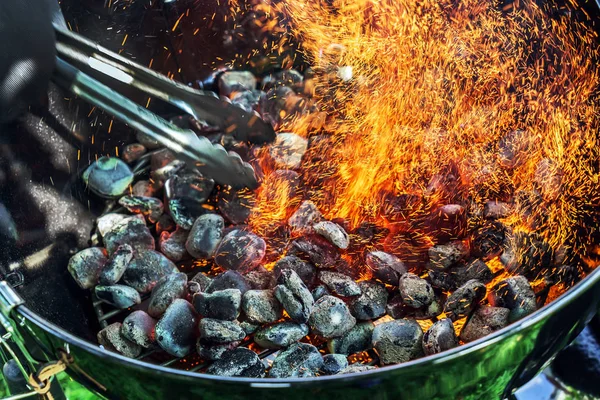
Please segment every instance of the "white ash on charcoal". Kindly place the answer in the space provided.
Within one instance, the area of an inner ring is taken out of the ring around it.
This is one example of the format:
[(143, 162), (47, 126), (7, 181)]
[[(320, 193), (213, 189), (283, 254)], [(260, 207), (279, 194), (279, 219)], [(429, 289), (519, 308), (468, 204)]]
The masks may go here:
[(299, 207), (290, 217), (288, 220), (288, 225), (296, 232), (306, 232), (310, 231), (315, 224), (320, 222), (323, 218), (323, 217), (313, 202), (306, 200)]
[(223, 237), (223, 232), (225, 224), (223, 217), (217, 214), (206, 214), (198, 217), (193, 224), (185, 243), (185, 248), (189, 254), (195, 258), (208, 259), (214, 256), (217, 247)]
[(358, 285), (361, 291), (360, 295), (350, 300), (349, 307), (352, 314), (357, 320), (371, 320), (379, 317), (385, 314), (387, 300), (389, 295), (387, 289), (380, 283), (372, 281), (362, 281), (358, 283)]
[(283, 270), (292, 270), (298, 274), (301, 279), (308, 287), (312, 287), (315, 281), (317, 272), (314, 266), (307, 262), (297, 257), (292, 255), (288, 255), (278, 260), (274, 266), (273, 270), (277, 279)]
[(154, 334), (155, 328), (157, 321), (142, 310), (136, 310), (127, 316), (124, 320), (121, 327), (121, 334), (130, 341), (146, 349), (151, 348), (156, 342)]
[(386, 313), (394, 319), (411, 318), (417, 320), (428, 320), (436, 317), (443, 312), (443, 302), (436, 296), (431, 304), (419, 308), (415, 308), (405, 303), (401, 295), (397, 294), (388, 301), (386, 307)]
[(242, 309), (247, 320), (252, 323), (259, 324), (263, 324), (272, 323), (282, 318), (282, 307), (271, 290), (250, 290), (243, 294), (242, 303)]
[(462, 260), (466, 259), (469, 255), (469, 248), (461, 241), (454, 241), (447, 244), (442, 244), (431, 247), (428, 251), (429, 262), (426, 267), (430, 270), (445, 270)]
[(236, 92), (242, 92), (255, 89), (257, 84), (257, 79), (250, 71), (228, 71), (221, 74), (218, 80), (218, 84), (219, 94), (222, 96), (229, 96)]
[(254, 111), (258, 111), (258, 106), (262, 99), (263, 102), (266, 96), (266, 92), (259, 90), (245, 90), (247, 91), (238, 92), (233, 95), (231, 99), (231, 103), (250, 113)]
[(188, 238), (189, 232), (179, 227), (178, 226), (174, 232), (163, 231), (159, 237), (159, 249), (166, 257), (175, 262), (180, 261), (188, 255), (185, 245)]
[(310, 327), (312, 332), (326, 339), (342, 336), (354, 327), (356, 320), (351, 314), (345, 302), (338, 298), (331, 296), (324, 296), (317, 301), (314, 305), (308, 321)]
[(260, 327), (260, 325), (251, 323), (248, 321), (242, 321), (241, 320), (240, 325), (244, 331), (248, 335), (250, 335), (256, 332)]
[(499, 201), (487, 201), (484, 206), (483, 212), (483, 216), (488, 219), (497, 219), (504, 218), (508, 216), (512, 210), (512, 206), (507, 203)]
[(269, 372), (269, 377), (276, 378), (307, 377), (313, 377), (317, 375), (318, 371), (322, 368), (323, 360), (321, 355), (316, 347), (310, 344), (304, 343), (295, 343), (284, 350), (280, 351), (274, 360), (271, 368)]
[(197, 342), (196, 349), (201, 358), (205, 360), (212, 360), (210, 361), (218, 360), (228, 351), (234, 349), (240, 345), (241, 341), (236, 341), (228, 343), (220, 344), (209, 343), (199, 339)]
[(148, 314), (154, 318), (158, 318), (162, 315), (175, 299), (184, 298), (187, 293), (187, 275), (183, 273), (172, 273), (165, 276), (158, 281), (152, 290), (148, 305)]
[(339, 373), (348, 367), (348, 361), (346, 356), (342, 354), (327, 354), (323, 356), (323, 365), (319, 372), (325, 375), (334, 375)]
[(235, 271), (229, 270), (213, 278), (210, 283), (206, 289), (206, 293), (214, 293), (212, 292), (228, 289), (237, 289), (243, 294), (247, 291), (251, 289), (249, 285), (245, 279), (242, 275)]
[(422, 346), (423, 332), (419, 324), (412, 320), (401, 319), (382, 323), (376, 326), (373, 332), (372, 341), (372, 345), (379, 356), (381, 365), (385, 365), (405, 362), (423, 356), (423, 351)]
[(352, 364), (347, 367), (338, 373), (341, 375), (348, 374), (359, 373), (376, 369), (376, 367), (374, 366), (359, 364)]
[(252, 233), (239, 229), (235, 229), (225, 235), (215, 250), (214, 260), (217, 265), (228, 270), (235, 270), (241, 272), (248, 272), (258, 266), (261, 262), (265, 255), (266, 249), (266, 243), (263, 239)]
[(384, 283), (397, 286), (401, 276), (407, 272), (407, 268), (403, 262), (397, 257), (391, 254), (381, 251), (374, 251), (368, 253), (365, 258), (365, 262), (372, 272), (374, 277)]
[(98, 343), (107, 350), (119, 353), (127, 357), (134, 358), (138, 357), (142, 351), (142, 347), (124, 337), (121, 333), (122, 324), (120, 322), (116, 322), (110, 325), (98, 332), (97, 337)]
[(307, 151), (308, 143), (307, 139), (293, 133), (278, 133), (275, 142), (269, 145), (269, 153), (271, 158), (277, 167), (284, 169), (290, 169), (294, 170), (300, 168), (302, 160), (302, 158)]
[(118, 203), (129, 211), (136, 214), (141, 214), (147, 217), (150, 222), (156, 222), (160, 217), (163, 214), (164, 208), (162, 201), (153, 197), (127, 195), (120, 198)]
[(246, 336), (246, 334), (237, 321), (225, 321), (208, 318), (204, 318), (200, 321), (199, 330), (201, 339), (207, 342), (219, 344), (228, 343), (241, 340)]
[(257, 290), (263, 290), (272, 289), (276, 286), (277, 282), (277, 278), (273, 272), (268, 270), (262, 266), (258, 266), (258, 267), (249, 272), (245, 276), (246, 280), (252, 289)]
[(195, 334), (198, 318), (192, 305), (184, 299), (175, 299), (167, 309), (156, 325), (155, 330), (155, 336), (158, 343), (161, 348), (168, 353), (176, 357), (183, 357), (189, 354), (195, 343)]
[(372, 322), (359, 322), (349, 331), (343, 336), (329, 340), (327, 346), (330, 353), (337, 353), (347, 355), (358, 353), (370, 349), (372, 346), (372, 337), (375, 326)]
[(237, 348), (226, 352), (225, 352), (220, 359), (211, 364), (206, 371), (206, 373), (215, 375), (236, 377), (257, 378), (263, 378), (266, 374), (265, 367), (256, 353), (246, 348)]
[(73, 278), (82, 289), (89, 289), (95, 286), (98, 282), (98, 277), (102, 269), (107, 262), (107, 253), (105, 249), (97, 247), (92, 247), (80, 251), (71, 257), (68, 263), (68, 270)]
[(118, 198), (126, 192), (134, 178), (134, 174), (126, 163), (117, 158), (107, 157), (100, 157), (97, 161), (93, 162), (84, 172), (82, 176), (83, 180), (88, 188), (94, 193), (102, 197), (109, 198)]
[(361, 288), (353, 279), (348, 276), (338, 272), (328, 271), (319, 271), (318, 276), (319, 280), (334, 294), (343, 297), (351, 297), (361, 295)]
[(313, 231), (318, 234), (322, 236), (335, 246), (341, 249), (347, 249), (350, 243), (348, 234), (341, 226), (333, 222), (329, 221), (322, 221), (313, 225)]
[(119, 285), (105, 286), (99, 285), (95, 287), (95, 293), (98, 299), (119, 309), (125, 309), (141, 303), (141, 298), (139, 293), (134, 289), (125, 285)]
[(402, 276), (401, 277), (398, 285), (399, 291), (405, 304), (414, 308), (421, 308), (430, 305), (434, 299), (434, 294), (433, 289), (429, 283), (425, 280), (412, 273), (407, 273)]
[(312, 295), (314, 300), (315, 301), (319, 300), (322, 297), (331, 294), (325, 285), (318, 285), (318, 286), (314, 288), (311, 292)]
[(140, 158), (147, 152), (147, 148), (143, 144), (137, 143), (127, 144), (123, 149), (122, 154), (122, 159), (127, 163), (131, 163), (138, 160)]
[(471, 245), (472, 251), (472, 256), (479, 258), (485, 261), (489, 260), (501, 254), (503, 250), (503, 245), (505, 240), (506, 230), (502, 224), (498, 222), (493, 222), (480, 227), (475, 231)]
[(265, 349), (279, 349), (288, 347), (297, 342), (309, 334), (309, 327), (305, 324), (299, 324), (291, 322), (282, 322), (276, 324), (264, 327), (258, 330), (254, 334), (254, 340), (256, 344)]
[(314, 301), (311, 293), (297, 274), (291, 270), (283, 270), (279, 277), (280, 284), (275, 287), (274, 294), (290, 317), (293, 320), (299, 323), (306, 323), (308, 320), (313, 308)]
[(237, 225), (246, 223), (254, 206), (256, 199), (256, 194), (248, 189), (244, 189), (237, 191), (228, 187), (223, 189), (218, 193), (217, 204), (219, 211), (223, 216), (226, 219), (233, 224)]
[(133, 256), (133, 250), (131, 246), (127, 244), (124, 244), (119, 246), (108, 261), (104, 265), (101, 270), (99, 276), (98, 283), (102, 285), (115, 285), (122, 277)]
[(148, 250), (137, 253), (129, 264), (123, 276), (122, 281), (127, 285), (132, 287), (141, 293), (146, 293), (150, 292), (160, 279), (172, 273), (177, 273), (178, 269), (170, 260), (160, 253), (152, 250)]
[(146, 225), (145, 221), (141, 220), (138, 218), (131, 218), (129, 219), (125, 219), (115, 224), (107, 231), (102, 235), (104, 244), (109, 254), (112, 255), (121, 245), (126, 244), (132, 247), (134, 252), (142, 252), (145, 250), (155, 250), (155, 240), (150, 231)]
[(522, 276), (513, 276), (500, 282), (493, 287), (488, 295), (488, 300), (489, 304), (495, 307), (502, 307), (510, 309), (509, 321), (513, 322), (526, 316), (536, 311), (537, 307), (536, 302), (536, 296), (528, 280)]
[(224, 289), (226, 290), (215, 291), (211, 293), (206, 293), (202, 292), (194, 294), (193, 299), (193, 303), (196, 310), (201, 317), (230, 321), (236, 320), (240, 313), (242, 299), (242, 295), (240, 289)]
[(425, 355), (430, 355), (439, 353), (443, 351), (451, 349), (459, 345), (459, 341), (452, 322), (449, 318), (444, 318), (434, 323), (425, 333), (423, 337), (423, 348)]
[(168, 179), (165, 184), (165, 194), (167, 198), (169, 211), (171, 216), (177, 225), (185, 229), (190, 230), (197, 217), (207, 212), (202, 206), (208, 199), (214, 187), (214, 181), (201, 175), (199, 173), (183, 170)]
[(444, 306), (444, 312), (451, 320), (455, 321), (460, 318), (468, 316), (479, 304), (486, 297), (486, 286), (481, 282), (474, 280), (470, 280), (455, 291), (449, 296)]
[(101, 236), (103, 237), (116, 226), (126, 221), (136, 219), (141, 221), (145, 223), (145, 218), (141, 215), (131, 215), (116, 213), (107, 213), (97, 219), (96, 223), (96, 227)]
[(466, 342), (470, 342), (479, 339), (507, 326), (509, 322), (510, 309), (499, 307), (482, 306), (477, 309), (468, 320), (464, 326), (460, 334), (460, 339)]

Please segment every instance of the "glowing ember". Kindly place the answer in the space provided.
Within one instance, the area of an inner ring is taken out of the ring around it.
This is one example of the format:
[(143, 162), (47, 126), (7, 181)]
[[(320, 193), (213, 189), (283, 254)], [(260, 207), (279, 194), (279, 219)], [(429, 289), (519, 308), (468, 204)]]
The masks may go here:
[[(260, 2), (254, 11), (270, 22), (259, 29), (270, 33), (268, 45), (274, 55), (283, 53), (295, 37), (302, 45), (303, 55), (315, 72), (310, 84), (318, 113), (285, 115), (278, 128), (324, 142), (316, 148), (317, 157), (305, 157), (300, 172), (305, 191), (291, 197), (288, 185), (279, 182), (266, 150), (258, 155), (266, 177), (250, 225), (261, 234), (284, 222), (295, 210), (303, 195), (316, 203), (327, 219), (340, 218), (353, 228), (369, 222), (391, 230), (386, 246), (394, 251), (394, 242), (407, 243), (397, 236), (409, 231), (423, 242), (435, 242), (442, 228), (428, 229), (426, 216), (442, 204), (462, 204), (473, 217), (487, 200), (513, 202), (513, 206), (501, 221), (515, 231), (536, 231), (554, 248), (567, 247), (570, 259), (585, 252), (590, 236), (597, 233), (594, 207), (598, 205), (598, 118), (595, 95), (598, 83), (596, 34), (572, 18), (565, 10), (543, 9), (529, 1), (499, 9), (493, 1), (471, 0), (458, 2), (433, 0), (356, 0), (314, 1), (288, 0), (279, 2)], [(314, 115), (327, 116), (321, 129), (313, 129)]]

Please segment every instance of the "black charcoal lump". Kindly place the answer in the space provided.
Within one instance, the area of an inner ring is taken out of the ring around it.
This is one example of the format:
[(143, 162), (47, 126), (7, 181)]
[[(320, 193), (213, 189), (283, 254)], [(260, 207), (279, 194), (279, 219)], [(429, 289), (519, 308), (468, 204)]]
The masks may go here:
[(332, 293), (336, 294), (343, 297), (350, 297), (360, 295), (361, 291), (360, 287), (353, 279), (348, 276), (338, 272), (328, 271), (321, 271), (318, 275), (320, 281), (326, 285)]
[(286, 349), (279, 352), (273, 363), (268, 377), (277, 378), (304, 377), (315, 377), (323, 365), (323, 360), (321, 355), (316, 347), (310, 344), (304, 343), (294, 343)]
[(385, 314), (386, 310), (386, 305), (388, 297), (388, 293), (385, 287), (380, 283), (372, 281), (362, 281), (358, 283), (361, 290), (361, 295), (354, 298), (350, 301), (349, 306), (351, 313), (358, 320), (369, 320), (377, 318)]
[(468, 316), (476, 307), (479, 303), (486, 295), (486, 289), (485, 285), (478, 281), (474, 280), (470, 280), (450, 295), (445, 304), (444, 311), (449, 318), (454, 321), (460, 318)]
[(157, 321), (142, 310), (136, 310), (127, 316), (122, 323), (121, 332), (124, 337), (142, 347), (147, 349), (151, 347), (155, 342), (154, 332)]
[(183, 357), (189, 354), (195, 343), (195, 333), (197, 325), (197, 316), (193, 307), (190, 303), (183, 299), (175, 299), (168, 308), (156, 325), (155, 332), (156, 339), (160, 347), (168, 353), (176, 357)]
[(396, 286), (398, 284), (400, 276), (406, 273), (407, 269), (404, 263), (397, 257), (391, 254), (381, 251), (374, 251), (367, 254), (365, 258), (366, 263), (373, 273), (373, 276), (377, 279), (385, 283)]
[(160, 279), (152, 290), (148, 306), (148, 314), (154, 318), (158, 318), (162, 315), (175, 299), (183, 298), (187, 292), (187, 275), (183, 273), (172, 273)]
[(239, 316), (240, 312), (242, 295), (239, 289), (224, 289), (226, 290), (215, 291), (211, 293), (206, 293), (202, 292), (194, 294), (193, 299), (194, 306), (199, 315), (203, 317), (229, 321), (233, 321)]
[(433, 289), (427, 281), (412, 273), (406, 273), (399, 279), (399, 291), (405, 304), (414, 308), (421, 308), (430, 305), (434, 299), (434, 294)]
[(124, 337), (121, 333), (122, 324), (119, 322), (115, 322), (98, 332), (97, 337), (98, 343), (106, 349), (113, 352), (117, 352), (127, 357), (134, 358), (140, 355), (142, 350), (140, 346)]
[(70, 258), (68, 265), (68, 270), (73, 278), (82, 289), (89, 289), (95, 286), (98, 282), (98, 277), (101, 270), (107, 261), (106, 252), (104, 249), (96, 247), (92, 247), (82, 250)]
[(423, 337), (423, 349), (426, 355), (435, 354), (458, 346), (459, 342), (452, 321), (448, 318), (444, 318), (434, 323), (425, 333)]
[(257, 354), (250, 350), (245, 348), (238, 348), (227, 351), (223, 354), (221, 358), (210, 365), (206, 372), (210, 374), (222, 376), (240, 377), (255, 378), (261, 378), (265, 376), (265, 367), (262, 363)]
[(252, 323), (259, 324), (263, 324), (275, 322), (282, 317), (282, 309), (281, 305), (271, 290), (250, 290), (243, 294), (242, 303), (242, 309), (247, 320)]
[(197, 218), (192, 227), (189, 234), (185, 245), (188, 253), (195, 258), (206, 259), (211, 258), (214, 254), (217, 247), (223, 236), (224, 218), (217, 214), (206, 214)]
[(261, 347), (267, 349), (276, 349), (288, 347), (294, 343), (299, 341), (309, 333), (309, 329), (307, 325), (290, 322), (283, 322), (261, 328), (255, 332), (254, 341)]
[(95, 295), (102, 301), (120, 309), (126, 309), (142, 302), (139, 293), (134, 289), (125, 285), (118, 285), (104, 286), (100, 285), (95, 287)]
[(240, 327), (239, 323), (232, 321), (224, 321), (208, 318), (203, 318), (200, 322), (199, 328), (200, 330), (200, 338), (208, 342), (217, 343), (227, 343), (237, 341), (243, 339), (246, 335), (245, 331)]

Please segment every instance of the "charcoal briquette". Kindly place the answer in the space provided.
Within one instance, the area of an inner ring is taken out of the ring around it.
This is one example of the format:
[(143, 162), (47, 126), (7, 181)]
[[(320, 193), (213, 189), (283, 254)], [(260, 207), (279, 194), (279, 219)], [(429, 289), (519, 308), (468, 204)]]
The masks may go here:
[(495, 331), (503, 328), (508, 325), (510, 310), (502, 307), (496, 307), (485, 306), (477, 308), (465, 324), (460, 334), (460, 339), (466, 342), (470, 342), (490, 334)]
[(486, 288), (484, 284), (475, 280), (470, 280), (460, 287), (449, 296), (445, 304), (444, 309), (445, 314), (452, 320), (454, 321), (460, 318), (468, 316), (486, 296)]
[(220, 344), (242, 340), (246, 335), (246, 334), (237, 321), (225, 321), (209, 318), (203, 318), (200, 322), (199, 328), (200, 332), (200, 338), (208, 342)]
[(307, 322), (312, 310), (314, 302), (312, 295), (306, 286), (295, 272), (291, 270), (283, 270), (279, 277), (280, 284), (275, 287), (274, 294), (290, 317), (296, 322), (303, 323)]
[(432, 270), (445, 270), (469, 256), (469, 248), (461, 241), (454, 241), (446, 244), (435, 245), (428, 250), (429, 261), (427, 265), (427, 269)]
[(252, 289), (257, 290), (263, 290), (272, 289), (276, 286), (277, 280), (274, 273), (268, 270), (262, 266), (258, 266), (257, 268), (245, 274), (245, 278), (248, 283)]
[(425, 355), (431, 355), (459, 346), (459, 341), (452, 322), (449, 318), (444, 318), (434, 323), (425, 333), (423, 337), (423, 348)]
[(322, 297), (331, 294), (327, 288), (327, 287), (323, 285), (320, 285), (316, 287), (311, 291), (314, 300), (316, 301), (320, 299)]
[(123, 276), (122, 281), (127, 285), (132, 287), (141, 293), (149, 293), (160, 279), (167, 275), (178, 272), (177, 267), (168, 259), (158, 252), (150, 250), (146, 250), (138, 253), (134, 256)]
[(207, 342), (199, 338), (196, 345), (196, 349), (201, 358), (205, 360), (209, 360), (213, 361), (221, 358), (225, 352), (234, 349), (240, 345), (241, 341), (236, 341), (228, 343), (220, 344), (216, 344)]
[(399, 291), (405, 304), (414, 308), (421, 308), (430, 305), (434, 299), (434, 294), (433, 289), (427, 281), (412, 273), (406, 273), (400, 278), (399, 285)]
[(349, 236), (342, 226), (330, 221), (322, 221), (313, 225), (314, 232), (322, 236), (335, 246), (341, 249), (347, 249), (350, 243)]
[(307, 262), (293, 255), (289, 255), (284, 257), (277, 261), (273, 269), (273, 270), (277, 279), (283, 270), (287, 269), (295, 271), (302, 280), (308, 287), (312, 286), (315, 280), (316, 276), (316, 270), (314, 266)]
[(348, 297), (357, 296), (361, 294), (361, 290), (359, 285), (351, 278), (348, 276), (338, 272), (328, 271), (320, 271), (318, 275), (320, 281), (326, 285), (331, 292), (337, 295), (344, 297)]
[(457, 286), (462, 286), (468, 281), (473, 279), (486, 284), (492, 281), (494, 275), (488, 266), (482, 261), (477, 259), (465, 265), (458, 266), (450, 270), (453, 279)]
[(95, 286), (98, 282), (100, 272), (107, 262), (106, 250), (98, 247), (92, 247), (80, 251), (71, 257), (68, 263), (68, 270), (73, 278), (82, 289), (89, 289)]
[(99, 276), (99, 284), (104, 285), (114, 285), (121, 279), (130, 262), (133, 257), (133, 250), (131, 246), (127, 244), (120, 245), (108, 261), (104, 265), (101, 270)]
[(349, 374), (354, 373), (359, 373), (376, 369), (376, 368), (377, 367), (368, 365), (360, 364), (352, 364), (347, 367), (341, 371), (340, 370), (339, 375)]
[(347, 356), (342, 354), (327, 354), (323, 356), (323, 365), (320, 370), (320, 373), (326, 375), (334, 375), (339, 373), (343, 370), (348, 367), (348, 363)]
[(146, 349), (150, 348), (155, 342), (154, 332), (157, 321), (142, 310), (137, 310), (126, 316), (122, 324), (121, 334), (130, 341)]
[(173, 232), (164, 231), (160, 234), (159, 243), (160, 251), (168, 258), (173, 261), (179, 261), (186, 257), (187, 253), (185, 245), (188, 235), (188, 231), (179, 227)]
[(312, 229), (313, 225), (321, 221), (323, 217), (313, 202), (306, 200), (299, 207), (292, 215), (288, 220), (288, 224), (292, 229), (293, 231), (300, 232), (306, 232)]
[(119, 309), (125, 309), (141, 303), (141, 298), (139, 293), (134, 289), (128, 286), (122, 285), (117, 285), (105, 286), (99, 285), (95, 287), (95, 293), (98, 299)]
[(200, 292), (193, 295), (193, 303), (196, 310), (201, 317), (230, 321), (236, 320), (240, 313), (242, 295), (239, 289), (224, 289), (226, 290), (215, 291), (211, 293)]
[(271, 290), (250, 290), (243, 294), (242, 303), (242, 308), (246, 317), (249, 322), (257, 324), (263, 324), (275, 322), (282, 317), (282, 306), (276, 298)]
[(243, 294), (247, 291), (251, 289), (249, 285), (245, 279), (242, 275), (235, 271), (229, 270), (213, 278), (208, 286), (205, 291), (208, 293), (214, 293), (212, 292), (228, 289), (237, 289)]
[(236, 229), (226, 234), (215, 250), (215, 254), (214, 258), (217, 265), (225, 269), (243, 272), (248, 272), (258, 266), (264, 257), (266, 250), (266, 244), (263, 239), (252, 233), (240, 229)]
[(511, 310), (509, 317), (510, 323), (534, 312), (537, 308), (535, 294), (528, 280), (522, 276), (513, 276), (501, 281), (492, 288), (488, 296), (488, 300), (491, 305), (497, 307), (503, 307)]
[(305, 377), (315, 377), (323, 364), (323, 360), (321, 355), (316, 347), (310, 344), (304, 343), (294, 343), (286, 349), (279, 352), (273, 363), (269, 373), (269, 377), (276, 378)]
[(229, 96), (237, 92), (242, 92), (256, 89), (257, 79), (250, 71), (228, 71), (221, 74), (218, 79), (218, 84), (219, 94), (222, 96)]
[(309, 327), (305, 324), (299, 324), (291, 322), (283, 322), (261, 328), (254, 333), (254, 340), (256, 344), (265, 349), (278, 349), (288, 347), (309, 334)]
[(209, 366), (206, 372), (209, 374), (223, 376), (254, 378), (263, 378), (266, 374), (265, 367), (256, 353), (246, 348), (241, 347), (230, 350), (224, 353), (219, 359)]
[(423, 355), (422, 342), (423, 336), (423, 332), (419, 324), (412, 320), (401, 319), (382, 323), (376, 326), (373, 332), (372, 340), (372, 344), (380, 358), (380, 363), (383, 365), (405, 362), (419, 357)]
[(205, 214), (197, 218), (193, 224), (185, 243), (185, 247), (189, 253), (191, 255), (195, 258), (206, 259), (212, 258), (219, 243), (223, 237), (224, 221), (223, 217), (217, 214)]
[(200, 291), (204, 292), (208, 288), (212, 281), (212, 279), (204, 273), (203, 272), (199, 272), (190, 279), (189, 284), (197, 284), (197, 290), (194, 292)]
[(221, 214), (230, 222), (236, 225), (243, 224), (246, 222), (250, 215), (256, 199), (256, 196), (254, 192), (248, 189), (242, 189), (238, 191), (226, 187), (219, 192), (217, 201), (217, 205)]
[(126, 192), (133, 180), (134, 176), (133, 172), (125, 162), (118, 158), (104, 156), (99, 158), (88, 167), (84, 172), (82, 176), (83, 180), (88, 188), (97, 195), (107, 198), (117, 198)]
[(327, 345), (330, 353), (336, 353), (348, 355), (364, 351), (370, 348), (372, 335), (375, 325), (370, 321), (368, 322), (359, 322), (349, 331), (343, 336), (329, 340)]
[(184, 299), (175, 299), (167, 309), (156, 325), (155, 330), (155, 336), (160, 347), (168, 353), (176, 357), (183, 357), (189, 354), (195, 343), (195, 334), (198, 318), (192, 305)]
[(293, 241), (291, 244), (291, 250), (294, 254), (303, 258), (307, 258), (316, 268), (334, 268), (342, 262), (339, 250), (320, 235), (307, 235)]
[(119, 353), (127, 357), (135, 358), (141, 354), (142, 350), (140, 346), (124, 337), (121, 333), (121, 328), (122, 324), (119, 321), (109, 325), (97, 333), (97, 342), (107, 350)]
[(131, 218), (122, 220), (114, 224), (103, 236), (104, 244), (110, 256), (122, 245), (126, 244), (132, 247), (135, 254), (147, 250), (155, 250), (155, 240), (144, 221), (138, 218)]
[(362, 281), (358, 283), (361, 290), (361, 295), (352, 299), (349, 304), (350, 311), (354, 317), (359, 320), (369, 320), (377, 318), (385, 314), (386, 310), (385, 309), (388, 297), (388, 293), (385, 287), (380, 283), (372, 281)]
[(184, 298), (187, 292), (187, 275), (183, 273), (172, 273), (161, 278), (156, 284), (152, 290), (148, 306), (148, 314), (155, 318), (159, 318), (166, 310), (175, 299)]
[(118, 203), (132, 213), (141, 214), (148, 218), (149, 222), (156, 222), (163, 213), (164, 209), (163, 203), (160, 199), (152, 197), (127, 195), (120, 198)]
[(382, 281), (384, 283), (397, 286), (401, 276), (407, 272), (407, 268), (403, 262), (397, 257), (391, 254), (381, 251), (374, 251), (368, 253), (365, 258), (365, 262), (372, 272), (375, 279)]
[(274, 163), (280, 168), (289, 169), (297, 169), (301, 166), (302, 158), (307, 151), (308, 143), (307, 139), (293, 133), (278, 133), (274, 143), (269, 145), (269, 154)]
[(352, 329), (356, 323), (356, 319), (351, 314), (345, 302), (338, 298), (331, 296), (324, 296), (315, 303), (309, 318), (308, 323), (313, 333), (318, 335), (327, 339), (342, 336)]

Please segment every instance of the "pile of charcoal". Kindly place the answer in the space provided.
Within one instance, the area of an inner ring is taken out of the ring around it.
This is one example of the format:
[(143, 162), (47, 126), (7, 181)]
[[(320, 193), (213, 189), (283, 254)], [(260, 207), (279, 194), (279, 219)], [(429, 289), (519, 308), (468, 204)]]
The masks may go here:
[[(538, 304), (527, 265), (552, 265), (556, 255), (535, 234), (514, 234), (509, 245), (504, 225), (496, 221), (507, 213), (510, 205), (489, 200), (479, 217), (486, 222), (484, 230), (464, 230), (468, 215), (463, 205), (447, 204), (436, 208), (434, 217), (446, 233), (459, 226), (465, 237), (440, 242), (426, 250), (426, 262), (416, 270), (397, 255), (373, 249), (360, 255), (359, 263), (370, 271), (369, 277), (358, 276), (344, 259), (355, 238), (340, 223), (325, 219), (315, 204), (307, 199), (299, 204), (284, 226), (291, 234), (284, 246), (275, 246), (252, 231), (246, 223), (251, 212), (252, 191), (233, 191), (188, 168), (170, 152), (140, 136), (139, 143), (127, 145), (120, 158), (100, 157), (87, 168), (82, 177), (90, 191), (106, 199), (109, 210), (98, 219), (91, 247), (76, 253), (67, 268), (81, 288), (92, 290), (98, 300), (114, 308), (131, 311), (121, 322), (114, 322), (98, 332), (98, 341), (104, 348), (134, 358), (151, 348), (179, 358), (193, 355), (208, 363), (203, 371), (213, 375), (253, 377), (303, 377), (358, 372), (435, 354), (483, 337), (535, 311)], [(277, 127), (278, 118), (311, 108), (301, 93), (306, 84), (301, 73), (286, 70), (262, 80), (262, 90), (257, 90), (257, 80), (250, 72), (223, 72), (218, 79), (219, 92), (241, 107), (257, 111)], [(314, 143), (292, 133), (281, 133), (267, 151), (286, 177), (292, 176)], [(252, 157), (252, 149), (199, 122), (177, 121), (195, 126), (195, 130), (247, 158)], [(486, 262), (500, 256), (505, 277), (491, 270)], [(258, 354), (265, 350), (273, 350), (271, 360), (261, 360)]]

